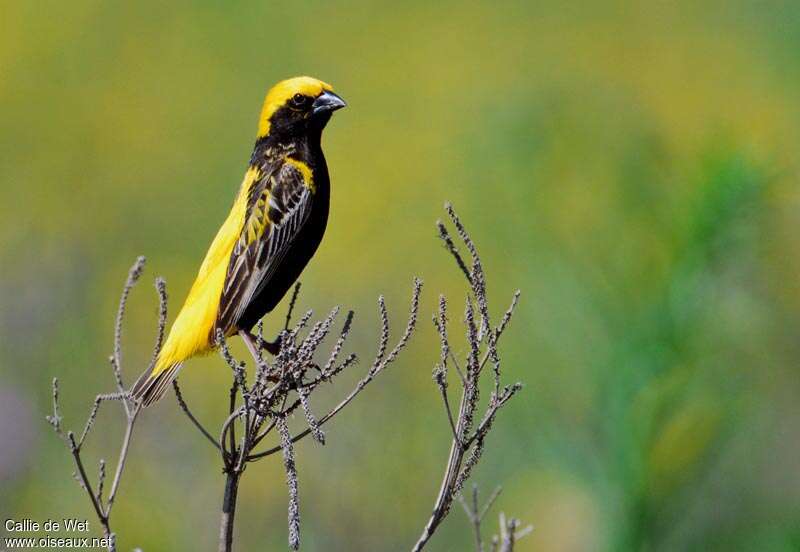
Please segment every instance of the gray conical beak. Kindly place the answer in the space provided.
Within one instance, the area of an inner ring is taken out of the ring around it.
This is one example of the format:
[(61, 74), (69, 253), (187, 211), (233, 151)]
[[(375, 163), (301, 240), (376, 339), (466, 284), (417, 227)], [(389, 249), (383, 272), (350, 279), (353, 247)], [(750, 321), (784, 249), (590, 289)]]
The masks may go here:
[(342, 108), (347, 105), (345, 101), (336, 94), (330, 91), (324, 91), (321, 95), (317, 97), (312, 106), (314, 115), (331, 112)]

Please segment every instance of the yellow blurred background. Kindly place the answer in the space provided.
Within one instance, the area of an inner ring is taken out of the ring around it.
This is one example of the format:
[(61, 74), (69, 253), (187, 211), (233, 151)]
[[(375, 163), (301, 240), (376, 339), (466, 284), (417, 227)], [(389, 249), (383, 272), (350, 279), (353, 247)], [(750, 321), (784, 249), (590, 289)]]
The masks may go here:
[[(70, 457), (43, 419), (50, 409), (50, 379), (60, 377), (66, 426), (82, 425), (94, 394), (114, 390), (109, 368), (115, 306), (127, 269), (139, 253), (149, 258), (146, 276), (131, 298), (125, 331), (124, 371), (128, 383), (145, 367), (153, 338), (157, 303), (150, 281), (166, 276), (173, 316), (240, 183), (254, 140), (257, 114), (266, 88), (281, 78), (307, 73), (332, 83), (350, 106), (335, 115), (323, 138), (332, 177), (332, 214), (323, 246), (304, 274), (299, 306), (322, 314), (338, 303), (357, 312), (349, 350), (363, 356), (345, 380), (361, 376), (374, 349), (377, 295), (385, 292), (396, 330), (405, 314), (413, 275), (425, 279), (419, 331), (400, 360), (327, 428), (326, 447), (305, 440), (297, 448), (304, 550), (409, 550), (431, 509), (449, 445), (447, 424), (430, 373), (439, 351), (430, 319), (441, 291), (458, 304), (466, 293), (457, 271), (434, 235), (444, 200), (452, 200), (483, 252), (496, 317), (520, 287), (523, 300), (501, 350), (508, 381), (524, 381), (525, 389), (500, 415), (474, 479), (487, 492), (498, 483), (505, 488), (496, 508), (535, 526), (519, 550), (800, 550), (800, 347), (800, 194), (797, 189), (800, 139), (800, 3), (734, 0), (691, 2), (292, 2), (6, 2), (0, 18), (0, 508), (2, 518), (92, 517), (89, 502), (72, 479)], [(113, 517), (121, 550), (205, 550), (214, 548), (223, 483), (218, 459), (169, 399), (146, 412), (139, 425)], [(280, 550), (286, 547), (286, 488), (280, 462), (274, 456), (246, 470), (237, 518), (238, 550)], [(180, 378), (188, 399), (205, 422), (216, 427), (223, 415), (229, 375), (218, 357), (192, 361)], [(89, 462), (115, 458), (123, 417), (113, 405), (103, 411), (88, 446)], [(472, 534), (458, 507), (429, 546), (431, 550), (469, 550)], [(344, 379), (324, 397), (332, 403), (349, 391)], [(283, 308), (267, 318), (267, 328), (282, 324)]]

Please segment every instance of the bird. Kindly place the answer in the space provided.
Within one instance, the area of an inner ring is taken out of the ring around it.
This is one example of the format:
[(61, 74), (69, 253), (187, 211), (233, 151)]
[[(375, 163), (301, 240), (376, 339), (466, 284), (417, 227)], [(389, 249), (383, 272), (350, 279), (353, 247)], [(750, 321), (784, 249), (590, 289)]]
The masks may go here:
[[(300, 76), (281, 81), (268, 90), (259, 118), (257, 136), (246, 172), (229, 214), (210, 245), (192, 286), (153, 365), (141, 375), (131, 388), (130, 395), (145, 408), (157, 401), (176, 377), (185, 361), (216, 349), (218, 331), (227, 337), (239, 334), (252, 354), (256, 354), (256, 343), (251, 329), (263, 316), (272, 311), (297, 279), (320, 245), (327, 225), (330, 201), (330, 177), (321, 145), (321, 136), (334, 111), (346, 106), (345, 101), (326, 82), (307, 76)], [(269, 353), (276, 354), (281, 343), (277, 340), (266, 345)]]

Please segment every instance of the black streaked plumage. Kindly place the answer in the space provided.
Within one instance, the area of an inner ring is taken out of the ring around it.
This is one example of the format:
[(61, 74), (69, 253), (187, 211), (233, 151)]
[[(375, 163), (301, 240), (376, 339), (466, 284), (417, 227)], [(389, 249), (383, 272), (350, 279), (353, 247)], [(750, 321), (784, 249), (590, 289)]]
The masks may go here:
[(249, 331), (258, 320), (273, 309), (298, 277), (320, 244), (327, 222), (330, 199), (329, 175), (320, 143), (322, 131), (335, 110), (345, 106), (344, 101), (333, 92), (330, 85), (310, 77), (297, 77), (279, 82), (267, 93), (259, 120), (258, 137), (245, 178), (230, 213), (208, 249), (195, 281), (151, 369), (145, 371), (131, 389), (131, 394), (145, 406), (157, 401), (177, 375), (184, 362), (194, 356), (206, 353), (215, 348), (218, 330), (229, 336), (238, 333), (250, 344)]
[[(321, 133), (332, 112), (327, 110), (303, 118), (303, 112), (286, 106), (273, 114), (270, 135), (258, 140), (251, 161), (251, 167), (258, 168), (260, 176), (251, 186), (246, 219), (256, 210), (266, 208), (269, 221), (258, 238), (249, 244), (246, 225), (231, 257), (223, 291), (215, 331), (220, 328), (226, 335), (238, 330), (249, 331), (266, 313), (271, 312), (299, 276), (319, 246), (327, 224), (330, 200), (330, 180), (324, 155), (321, 148)], [(296, 165), (306, 165), (310, 171), (310, 181)], [(313, 99), (308, 99), (309, 105), (313, 106)]]

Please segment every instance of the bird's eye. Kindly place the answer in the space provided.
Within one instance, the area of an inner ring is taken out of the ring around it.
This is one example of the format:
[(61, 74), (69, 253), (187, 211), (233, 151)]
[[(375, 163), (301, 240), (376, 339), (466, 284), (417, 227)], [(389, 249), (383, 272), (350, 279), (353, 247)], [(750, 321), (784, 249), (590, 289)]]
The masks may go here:
[(305, 106), (308, 100), (308, 97), (302, 94), (298, 93), (292, 97), (291, 102), (292, 106), (297, 108), (301, 108)]

